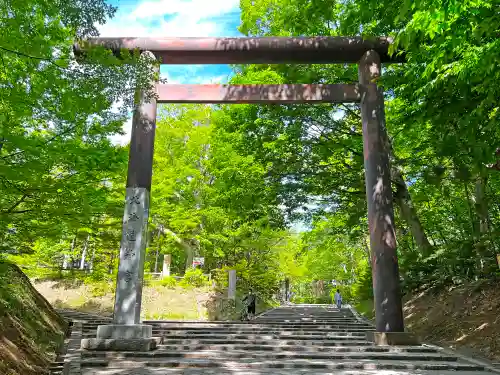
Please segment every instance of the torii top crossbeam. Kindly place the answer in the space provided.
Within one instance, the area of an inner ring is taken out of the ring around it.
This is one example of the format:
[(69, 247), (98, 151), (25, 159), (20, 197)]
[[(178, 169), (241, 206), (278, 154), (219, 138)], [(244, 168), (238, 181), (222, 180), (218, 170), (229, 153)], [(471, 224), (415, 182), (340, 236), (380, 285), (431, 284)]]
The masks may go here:
[[(359, 37), (334, 37), (320, 36), (318, 37), (264, 37), (220, 38), (173, 38), (133, 37), (111, 38), (92, 38), (86, 42), (92, 45), (101, 45), (116, 52), (122, 49), (132, 50), (151, 51), (164, 64), (241, 64), (290, 63), (323, 64), (338, 63), (357, 63), (366, 51), (373, 50), (379, 54), (382, 63), (395, 62), (401, 62), (403, 58), (389, 55), (388, 50), (393, 39), (386, 37), (381, 37), (366, 39)], [(82, 47), (76, 43), (75, 49), (76, 54), (82, 51)]]

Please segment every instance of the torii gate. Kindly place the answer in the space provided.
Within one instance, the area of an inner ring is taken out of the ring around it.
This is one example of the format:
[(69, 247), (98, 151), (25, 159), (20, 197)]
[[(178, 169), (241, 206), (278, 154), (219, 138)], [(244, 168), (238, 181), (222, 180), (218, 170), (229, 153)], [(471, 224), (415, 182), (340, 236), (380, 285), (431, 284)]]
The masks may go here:
[[(119, 53), (120, 49), (139, 50), (146, 54), (151, 54), (163, 64), (213, 64), (306, 63), (311, 64), (358, 63), (359, 84), (294, 84), (272, 85), (196, 85), (156, 84), (158, 100), (147, 101), (143, 94), (133, 116), (125, 205), (114, 311), (114, 324), (98, 326), (97, 338), (81, 344), (88, 349), (103, 347), (103, 340), (116, 341), (109, 349), (151, 349), (152, 326), (140, 324), (141, 299), (152, 170), (157, 103), (251, 103), (272, 104), (295, 103), (360, 103), (361, 109), (365, 174), (376, 321), (375, 343), (403, 344), (409, 338), (404, 333), (404, 327), (395, 234), (387, 138), (385, 123), (383, 91), (375, 84), (381, 73), (381, 63), (402, 62), (388, 55), (391, 38), (379, 38), (364, 40), (360, 37), (264, 37), (260, 38), (97, 38), (87, 41), (91, 45), (100, 45)], [(75, 45), (75, 52), (81, 52), (83, 47)], [(117, 348), (116, 339), (120, 339), (121, 344)], [(144, 345), (136, 345), (142, 340)]]

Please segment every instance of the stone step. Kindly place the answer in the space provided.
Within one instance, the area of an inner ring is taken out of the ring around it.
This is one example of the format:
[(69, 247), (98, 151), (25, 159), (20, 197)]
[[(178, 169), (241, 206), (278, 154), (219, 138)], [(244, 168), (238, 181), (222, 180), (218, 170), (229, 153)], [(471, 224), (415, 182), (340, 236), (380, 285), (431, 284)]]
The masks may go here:
[(326, 310), (304, 309), (295, 309), (297, 310), (289, 309), (273, 309), (263, 313), (261, 315), (307, 315), (330, 316), (336, 317), (339, 316), (341, 317), (346, 316), (354, 316), (347, 310), (338, 311), (332, 310)]
[(292, 312), (288, 313), (281, 312), (277, 313), (268, 313), (259, 315), (259, 319), (261, 317), (283, 318), (294, 317), (311, 317), (322, 318), (343, 319), (354, 319), (356, 318), (352, 315), (336, 314), (326, 313), (322, 314), (312, 313), (294, 313)]
[(271, 321), (266, 321), (252, 320), (252, 324), (255, 324), (269, 326), (285, 327), (289, 326), (296, 327), (330, 327), (373, 327), (372, 325), (365, 323), (356, 322), (348, 323), (338, 323), (322, 321), (283, 321), (279, 323)]
[[(316, 332), (275, 332), (271, 331), (253, 332), (193, 332), (187, 333), (183, 331), (173, 331), (157, 330), (153, 329), (152, 332), (153, 336), (162, 337), (176, 337), (183, 336), (181, 337), (208, 338), (231, 337), (235, 338), (242, 337), (259, 337), (272, 335), (276, 338), (282, 338), (286, 339), (290, 338), (321, 339), (324, 337), (348, 337), (365, 338), (368, 332), (372, 332), (374, 330), (358, 331), (328, 331), (321, 335)], [(92, 337), (97, 334), (97, 330), (84, 330), (82, 333), (82, 337)]]
[(382, 352), (349, 352), (345, 353), (339, 352), (318, 353), (310, 352), (285, 352), (277, 353), (265, 351), (249, 351), (233, 350), (229, 353), (226, 351), (216, 350), (194, 351), (170, 351), (159, 349), (155, 351), (145, 352), (98, 352), (92, 351), (86, 352), (82, 352), (82, 358), (94, 358), (105, 359), (111, 363), (115, 361), (126, 360), (136, 360), (140, 361), (148, 359), (187, 358), (203, 358), (215, 360), (249, 359), (266, 360), (295, 360), (300, 359), (313, 361), (316, 360), (322, 360), (337, 361), (341, 360), (360, 361), (374, 361), (378, 360), (399, 361), (421, 361), (458, 362), (458, 357), (439, 353), (415, 353), (401, 352), (397, 353), (393, 352), (386, 353)]
[[(270, 334), (286, 336), (292, 335), (305, 336), (324, 336), (325, 334), (342, 336), (343, 335), (365, 335), (369, 332), (373, 332), (374, 328), (335, 328), (319, 330), (299, 329), (278, 329), (274, 328), (252, 329), (220, 329), (216, 330), (208, 329), (174, 329), (163, 327), (153, 327), (152, 328), (153, 333), (160, 335), (227, 335), (255, 335)], [(83, 333), (95, 334), (97, 330), (97, 327), (83, 327), (82, 330)]]
[(307, 323), (310, 322), (325, 322), (331, 324), (344, 324), (348, 323), (355, 324), (360, 322), (352, 319), (346, 320), (335, 319), (315, 318), (305, 318), (293, 317), (276, 319), (268, 317), (258, 317), (254, 319), (254, 322), (263, 322), (261, 323), (270, 322), (282, 323), (291, 322)]
[(258, 319), (269, 318), (275, 319), (302, 318), (313, 318), (322, 319), (343, 320), (354, 320), (357, 318), (351, 315), (349, 316), (342, 315), (322, 314), (310, 314), (306, 313), (302, 314), (297, 313), (295, 314), (261, 314), (257, 316)]
[(308, 308), (303, 307), (297, 308), (287, 308), (279, 307), (269, 310), (267, 310), (266, 314), (281, 313), (288, 313), (292, 312), (305, 313), (313, 313), (322, 314), (326, 313), (333, 314), (341, 314), (346, 315), (350, 314), (350, 310), (346, 309), (330, 308), (316, 308), (318, 307)]
[(319, 313), (315, 312), (305, 311), (300, 312), (298, 311), (277, 311), (275, 310), (273, 311), (261, 314), (258, 316), (309, 316), (328, 317), (332, 317), (336, 318), (337, 317), (344, 318), (349, 317), (353, 317), (353, 315), (349, 314), (340, 313), (324, 312)]
[(284, 316), (260, 315), (254, 319), (261, 320), (274, 320), (279, 321), (287, 319), (294, 319), (323, 320), (327, 320), (339, 322), (349, 322), (356, 321), (356, 318), (352, 317), (345, 317), (317, 316), (311, 315), (309, 316), (305, 315), (299, 316), (301, 315), (288, 315)]
[(64, 362), (52, 362), (49, 367), (49, 374), (52, 375), (62, 375), (64, 371)]
[[(187, 325), (210, 326), (229, 326), (246, 325), (259, 324), (281, 325), (288, 326), (294, 323), (288, 323), (278, 320), (273, 320), (269, 323), (263, 322), (264, 318), (256, 318), (251, 321), (188, 321), (160, 320), (143, 320), (142, 323), (145, 324), (155, 324), (157, 325), (168, 324), (176, 326), (177, 325)], [(347, 322), (339, 322), (342, 324), (348, 323), (349, 324), (365, 324), (367, 323), (356, 320), (351, 320)], [(298, 325), (315, 325), (315, 322), (300, 322), (294, 324)], [(334, 323), (329, 325), (335, 325)]]
[[(232, 327), (259, 326), (292, 327), (311, 326), (316, 327), (318, 324), (308, 321), (288, 323), (281, 321), (267, 321), (256, 319), (249, 321), (235, 321), (230, 323), (226, 322), (185, 322), (163, 321), (143, 321), (142, 324), (154, 325), (155, 326), (169, 326), (176, 327), (180, 326), (197, 327)], [(337, 322), (323, 323), (319, 326), (373, 326), (367, 322), (355, 321), (350, 321), (348, 322)], [(109, 324), (112, 321), (83, 321), (82, 324), (89, 325)]]
[(257, 332), (303, 332), (322, 333), (326, 331), (330, 332), (334, 331), (343, 332), (364, 332), (369, 330), (373, 331), (373, 327), (334, 327), (329, 330), (308, 328), (287, 328), (265, 327), (228, 327), (222, 328), (216, 327), (212, 328), (196, 327), (158, 327), (153, 324), (153, 329), (167, 331), (190, 332), (194, 333), (197, 332), (246, 332), (250, 333)]
[[(153, 326), (153, 335), (161, 337), (157, 350), (138, 352), (94, 351), (81, 351), (82, 367), (81, 375), (165, 375), (169, 374), (200, 375), (272, 375), (372, 375), (376, 374), (397, 375), (484, 375), (483, 367), (460, 360), (455, 356), (433, 347), (421, 346), (394, 347), (390, 346), (375, 346), (365, 339), (366, 333), (374, 330), (373, 326), (366, 322), (358, 320), (348, 309), (335, 309), (332, 305), (316, 306), (312, 305), (302, 306), (292, 305), (268, 311), (249, 322), (230, 322), (226, 321), (208, 322), (186, 321), (142, 321)], [(83, 320), (83, 337), (95, 337), (98, 324), (110, 324), (111, 319), (88, 314), (67, 312), (68, 319)], [(54, 371), (59, 371), (62, 367), (54, 365)]]
[(52, 371), (63, 370), (64, 368), (64, 363), (60, 364), (56, 364), (58, 365), (51, 364), (49, 367), (49, 370)]
[(88, 320), (112, 320), (112, 318), (110, 317), (100, 316), (96, 315), (80, 314), (73, 314), (63, 313), (59, 315), (61, 315), (66, 318), (72, 319), (73, 318)]
[[(151, 325), (156, 329), (183, 330), (219, 330), (223, 331), (228, 330), (290, 330), (296, 330), (324, 332), (326, 330), (341, 330), (345, 331), (352, 330), (374, 330), (373, 326), (364, 323), (352, 324), (319, 325), (309, 324), (298, 325), (274, 324), (260, 324), (256, 323), (248, 324), (226, 325), (211, 326), (195, 325), (181, 325), (165, 323), (152, 323), (154, 324), (144, 322), (143, 324)], [(82, 323), (82, 328), (89, 330), (93, 329), (94, 331), (100, 325), (110, 324), (110, 322), (102, 323), (86, 323)]]
[(264, 313), (260, 314), (260, 316), (288, 316), (292, 315), (299, 316), (318, 316), (323, 317), (321, 316), (332, 317), (353, 317), (354, 315), (350, 313), (342, 311), (343, 312), (329, 311), (323, 311), (301, 310), (294, 310), (296, 311), (288, 310), (272, 310)]
[[(205, 328), (232, 328), (236, 327), (255, 328), (272, 328), (277, 329), (300, 328), (307, 329), (312, 328), (318, 330), (334, 328), (350, 328), (365, 327), (373, 328), (373, 326), (369, 324), (361, 322), (344, 324), (322, 324), (308, 323), (308, 322), (299, 324), (279, 323), (275, 323), (271, 324), (267, 323), (262, 323), (254, 320), (250, 322), (239, 322), (230, 324), (224, 323), (185, 323), (163, 322), (159, 322), (143, 321), (142, 324), (152, 325), (156, 327), (168, 328), (170, 327), (179, 328), (183, 327), (196, 328), (200, 327)], [(90, 323), (85, 323), (86, 327)]]
[(185, 339), (187, 338), (195, 340), (214, 339), (246, 339), (251, 340), (255, 339), (266, 340), (291, 340), (310, 341), (314, 340), (319, 341), (341, 341), (353, 339), (364, 339), (366, 334), (338, 335), (324, 333), (324, 335), (290, 335), (268, 334), (257, 335), (235, 334), (193, 334), (189, 335), (175, 334), (166, 335), (165, 338), (172, 339)]
[[(312, 334), (278, 333), (259, 333), (255, 334), (245, 333), (212, 333), (208, 332), (204, 333), (187, 333), (176, 331), (169, 332), (153, 330), (152, 333), (153, 336), (160, 336), (174, 339), (177, 338), (186, 338), (199, 339), (216, 338), (251, 339), (288, 339), (311, 340), (344, 340), (349, 338), (364, 339), (366, 338), (366, 333), (362, 332), (326, 332), (322, 335)], [(83, 332), (82, 337), (86, 338), (95, 336), (97, 332)]]
[[(158, 326), (152, 325), (152, 329), (156, 331), (176, 331), (181, 332), (185, 331), (200, 332), (229, 333), (246, 332), (250, 333), (255, 332), (255, 333), (262, 332), (301, 332), (321, 334), (325, 332), (361, 332), (374, 331), (373, 327), (362, 326), (344, 327), (340, 326), (320, 329), (312, 329), (308, 327), (287, 328), (273, 327), (251, 327), (247, 328), (243, 327), (226, 327), (214, 329), (214, 328), (184, 327)], [(82, 327), (83, 331), (93, 331), (97, 330), (98, 325), (93, 326), (83, 325)]]
[[(221, 331), (236, 330), (252, 331), (253, 330), (259, 331), (260, 330), (272, 330), (299, 331), (301, 330), (315, 332), (323, 332), (326, 328), (317, 328), (313, 326), (301, 326), (297, 327), (291, 326), (290, 327), (286, 326), (280, 327), (280, 326), (252, 324), (245, 325), (223, 326), (210, 326), (208, 327), (196, 325), (182, 325), (180, 326), (168, 324), (157, 324), (143, 323), (150, 325), (156, 329), (181, 330)], [(348, 324), (344, 325), (331, 325), (329, 330), (338, 330), (361, 329), (373, 329), (372, 326), (365, 324)], [(99, 324), (82, 323), (82, 327), (92, 329), (97, 328)]]
[(292, 359), (275, 361), (271, 360), (241, 359), (234, 361), (227, 359), (220, 360), (215, 358), (207, 359), (194, 358), (188, 359), (155, 359), (133, 360), (117, 360), (109, 361), (105, 359), (86, 358), (81, 361), (82, 368), (95, 367), (120, 368), (120, 369), (131, 368), (158, 367), (193, 368), (193, 367), (204, 368), (219, 368), (239, 370), (240, 369), (291, 369), (356, 370), (440, 370), (471, 371), (484, 370), (484, 367), (479, 365), (455, 362), (428, 361), (420, 361), (416, 362), (393, 360), (380, 360), (374, 361), (362, 359), (354, 360), (339, 360), (335, 361)]
[[(376, 370), (340, 370), (291, 369), (286, 370), (272, 369), (245, 369), (244, 371), (238, 370), (218, 368), (156, 368), (151, 367), (139, 369), (135, 368), (124, 369), (92, 368), (83, 368), (81, 375), (237, 375), (332, 375), (381, 375), (383, 372)], [(382, 374), (389, 375), (484, 375), (492, 375), (491, 372), (475, 370), (459, 372), (452, 370), (411, 370), (385, 371)]]
[(294, 317), (279, 319), (266, 318), (257, 318), (253, 321), (261, 323), (271, 323), (275, 322), (286, 323), (312, 323), (335, 324), (340, 324), (351, 323), (355, 324), (357, 322), (353, 320), (348, 320), (344, 321), (336, 319), (332, 319), (310, 318), (298, 318)]
[(310, 340), (306, 341), (302, 340), (267, 340), (233, 339), (228, 339), (224, 338), (220, 339), (209, 339), (199, 340), (187, 338), (188, 339), (173, 339), (169, 337), (165, 337), (163, 340), (163, 345), (182, 345), (205, 344), (238, 344), (261, 345), (267, 345), (267, 344), (276, 346), (281, 345), (308, 346), (328, 346), (332, 347), (337, 346), (369, 346), (373, 344), (365, 340), (353, 340), (355, 339), (347, 340), (330, 341)]
[(320, 330), (313, 331), (305, 330), (286, 330), (272, 329), (236, 330), (183, 330), (161, 329), (153, 328), (153, 332), (162, 333), (166, 335), (175, 334), (181, 335), (214, 334), (245, 334), (249, 335), (256, 334), (278, 334), (282, 336), (297, 335), (321, 335), (319, 336), (328, 335), (360, 335), (365, 336), (366, 333), (374, 330), (372, 329), (346, 329)]
[(402, 352), (409, 353), (437, 353), (438, 349), (422, 346), (409, 347), (369, 346), (350, 345), (334, 346), (305, 345), (270, 345), (234, 344), (230, 345), (224, 344), (202, 344), (180, 345), (167, 345), (163, 344), (158, 346), (158, 350), (174, 351), (177, 350), (191, 351), (198, 350), (223, 350), (227, 351), (238, 350), (261, 351), (275, 351), (280, 352), (284, 351), (307, 352), (375, 352), (398, 353)]
[(327, 309), (307, 309), (303, 308), (295, 309), (282, 309), (278, 308), (276, 309), (268, 310), (261, 315), (276, 315), (295, 314), (299, 315), (304, 314), (324, 315), (335, 316), (352, 316), (352, 314), (349, 310), (343, 309), (345, 310)]

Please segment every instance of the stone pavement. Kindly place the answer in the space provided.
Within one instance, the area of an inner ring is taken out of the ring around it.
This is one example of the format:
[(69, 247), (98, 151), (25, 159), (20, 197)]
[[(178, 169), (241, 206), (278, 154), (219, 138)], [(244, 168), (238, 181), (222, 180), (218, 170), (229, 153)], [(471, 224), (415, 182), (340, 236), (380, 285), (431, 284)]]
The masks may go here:
[[(412, 374), (431, 375), (479, 375), (492, 374), (493, 368), (434, 346), (423, 345), (402, 347), (376, 346), (366, 340), (365, 333), (374, 330), (368, 322), (362, 320), (349, 309), (337, 309), (328, 305), (290, 305), (268, 311), (250, 322), (201, 322), (171, 321), (143, 321), (153, 326), (153, 336), (157, 337), (157, 350), (138, 352), (88, 351), (76, 348), (77, 340), (73, 342), (71, 357), (65, 358), (64, 370), (59, 374), (76, 375), (156, 375), (179, 374), (194, 375), (205, 374), (224, 375), (228, 374), (323, 375), (329, 374), (350, 375), (408, 375)], [(94, 316), (66, 311), (61, 311), (66, 317), (75, 321), (73, 339), (95, 337), (98, 324), (109, 324), (109, 318)]]

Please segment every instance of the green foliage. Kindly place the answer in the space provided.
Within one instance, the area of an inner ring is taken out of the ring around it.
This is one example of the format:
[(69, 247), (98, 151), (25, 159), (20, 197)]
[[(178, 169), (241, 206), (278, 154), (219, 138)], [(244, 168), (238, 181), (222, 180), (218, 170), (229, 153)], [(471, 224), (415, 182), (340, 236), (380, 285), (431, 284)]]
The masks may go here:
[(365, 300), (355, 301), (354, 306), (357, 312), (361, 314), (363, 316), (368, 319), (372, 319), (375, 317), (374, 310), (374, 306), (373, 299), (369, 299)]
[[(125, 148), (113, 145), (108, 138), (123, 132), (122, 125), (131, 106), (136, 83), (151, 92), (151, 87), (145, 83), (150, 75), (151, 62), (140, 60), (134, 55), (124, 55), (122, 60), (99, 48), (88, 50), (86, 63), (77, 62), (73, 53), (74, 39), (97, 35), (96, 27), (114, 14), (115, 9), (102, 0), (83, 1), (32, 1), (0, 2), (0, 24), (3, 31), (0, 37), (0, 54), (1, 58), (0, 81), (0, 182), (2, 193), (0, 200), (0, 252), (23, 254), (35, 251), (42, 255), (43, 262), (56, 263), (63, 247), (67, 250), (76, 232), (95, 234), (97, 227), (115, 216), (120, 222), (127, 153)], [(120, 100), (124, 105), (117, 110), (111, 105)], [(117, 186), (121, 187), (118, 200)]]
[(116, 285), (115, 282), (111, 281), (103, 281), (99, 282), (92, 282), (91, 285), (91, 293), (93, 297), (101, 297), (106, 295), (110, 293), (114, 294)]
[(347, 303), (351, 304), (355, 302), (353, 294), (353, 289), (351, 285), (340, 285), (336, 287), (335, 287), (330, 290), (330, 300), (333, 305), (334, 301), (334, 296), (337, 289), (340, 290), (340, 293), (342, 297), (342, 303)]
[[(203, 273), (212, 273), (220, 292), (227, 288), (227, 270), (236, 269), (240, 294), (253, 287), (263, 301), (271, 301), (287, 277), (296, 292), (295, 301), (330, 301), (330, 286), (320, 295), (312, 289), (313, 282), (338, 280), (345, 300), (361, 304), (372, 298), (370, 260), (366, 208), (362, 130), (358, 104), (262, 106), (250, 105), (220, 106), (182, 105), (161, 106), (156, 136), (149, 244), (145, 266), (157, 273), (166, 253), (172, 257), (171, 272), (186, 275), (180, 284), (186, 287), (207, 285)], [(334, 3), (326, 0), (242, 0), (241, 32), (248, 35), (360, 35), (394, 35), (396, 42), (391, 52), (404, 54), (407, 63), (386, 65), (380, 83), (386, 91), (386, 125), (391, 140), (390, 157), (401, 276), (406, 291), (428, 283), (441, 284), (479, 277), (492, 277), (497, 270), (495, 256), (500, 246), (500, 210), (496, 203), (500, 191), (499, 116), (500, 79), (498, 30), (500, 26), (499, 10), (488, 2), (386, 0), (382, 1), (352, 0)], [(7, 69), (0, 73), (0, 183), (4, 187), (0, 203), (0, 248), (33, 275), (68, 276), (105, 284), (115, 276), (121, 229), (126, 150), (109, 143), (109, 136), (120, 132), (125, 112), (113, 113), (110, 105), (120, 99), (128, 106), (132, 98), (128, 90), (137, 83), (148, 89), (147, 61), (125, 54), (122, 61), (98, 48), (87, 52), (88, 63), (75, 66), (71, 52), (73, 37), (94, 34), (94, 25), (113, 13), (113, 9), (99, 0), (90, 5), (53, 2), (36, 4), (22, 2), (0, 15), (0, 23), (12, 26), (0, 38), (0, 52)], [(357, 82), (356, 65), (259, 65), (237, 66), (231, 84)], [(92, 271), (63, 271), (65, 264), (77, 262), (92, 264)], [(191, 270), (193, 257), (205, 257), (204, 270)], [(290, 226), (299, 222), (309, 227), (305, 233), (292, 233)], [(169, 277), (160, 282), (171, 288), (176, 284)]]
[(176, 279), (172, 276), (166, 276), (168, 277), (163, 277), (158, 283), (159, 285), (172, 289), (174, 289), (177, 285), (178, 284)]
[(352, 297), (354, 301), (372, 300), (373, 296), (372, 271), (370, 265), (367, 260), (362, 260), (358, 265), (356, 271), (356, 280), (351, 289), (352, 293)]
[(296, 252), (298, 238), (292, 238), (283, 228), (283, 215), (279, 208), (274, 188), (265, 183), (266, 167), (248, 154), (240, 133), (230, 130), (233, 119), (228, 107), (217, 109), (196, 105), (169, 105), (161, 108), (162, 119), (158, 124), (155, 152), (152, 215), (158, 236), (154, 235), (149, 256), (150, 264), (156, 262), (156, 253), (172, 255), (172, 271), (182, 274), (185, 270), (184, 286), (191, 285), (191, 259), (197, 255), (205, 258), (204, 273), (212, 272), (219, 286), (227, 287), (227, 269), (236, 269), (242, 290), (251, 285), (264, 295), (269, 296), (276, 290), (279, 278), (289, 274), (300, 274), (300, 267), (296, 266), (290, 256)]
[(186, 271), (183, 278), (178, 284), (182, 287), (198, 287), (209, 286), (210, 284), (207, 276), (203, 274), (202, 270), (198, 268), (193, 268)]
[[(240, 31), (248, 35), (359, 35), (361, 29), (364, 36), (394, 35), (396, 40), (393, 53), (404, 53), (407, 63), (387, 65), (380, 83), (386, 91), (386, 120), (392, 147), (390, 151), (400, 266), (404, 289), (408, 290), (427, 283), (442, 284), (479, 277), (492, 277), (497, 268), (495, 255), (500, 247), (498, 232), (500, 213), (495, 202), (500, 188), (499, 155), (496, 151), (500, 140), (497, 84), (499, 43), (497, 37), (500, 21), (497, 9), (489, 1), (468, 2), (389, 0), (385, 1), (351, 0), (332, 5), (332, 1), (286, 0), (241, 0), (242, 20)], [(234, 128), (243, 134), (248, 149), (258, 160), (270, 164), (270, 173), (290, 216), (298, 212), (306, 220), (313, 218), (312, 231), (304, 237), (304, 246), (313, 258), (307, 260), (311, 278), (357, 279), (352, 289), (355, 300), (369, 298), (371, 286), (368, 266), (367, 235), (360, 118), (357, 105), (323, 106), (246, 107), (234, 110)], [(331, 83), (357, 81), (356, 71), (350, 66), (259, 66), (243, 67), (234, 82), (257, 82), (263, 73), (277, 82)], [(349, 264), (352, 271), (339, 269), (338, 264)]]

